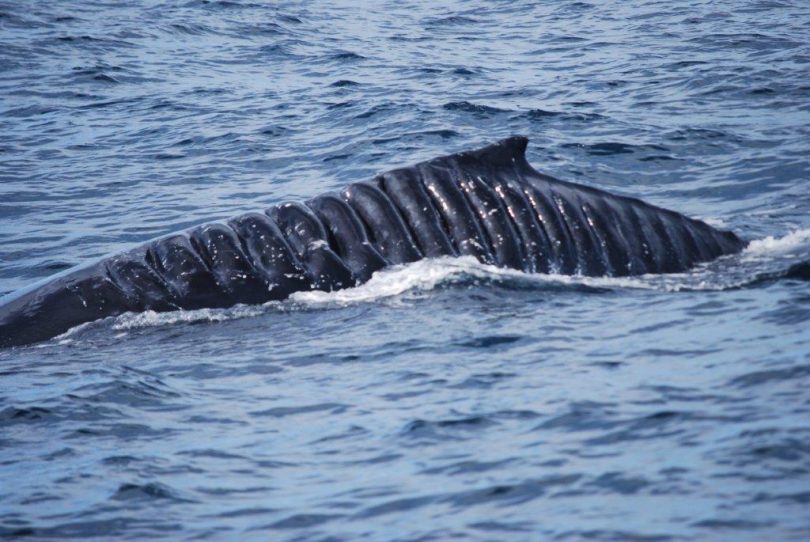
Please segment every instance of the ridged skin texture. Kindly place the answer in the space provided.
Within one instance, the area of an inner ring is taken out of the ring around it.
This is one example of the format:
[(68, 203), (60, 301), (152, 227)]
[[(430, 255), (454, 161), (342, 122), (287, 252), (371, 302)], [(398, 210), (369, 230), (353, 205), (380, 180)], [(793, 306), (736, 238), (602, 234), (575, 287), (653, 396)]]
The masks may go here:
[(79, 324), (129, 311), (191, 309), (280, 300), (299, 290), (335, 290), (363, 283), (378, 269), (427, 257), (470, 255), (485, 263), (531, 272), (615, 276), (678, 272), (722, 255), (740, 251), (746, 244), (733, 233), (716, 229), (704, 223), (635, 199), (611, 194), (594, 188), (561, 181), (535, 171), (525, 159), (526, 137), (513, 137), (481, 149), (437, 158), (414, 166), (385, 173), (370, 181), (352, 184), (340, 193), (325, 194), (303, 203), (289, 203), (234, 218), (226, 224), (211, 224), (159, 239), (109, 259), (59, 275), (48, 282), (0, 299), (0, 346), (14, 346), (51, 338)]

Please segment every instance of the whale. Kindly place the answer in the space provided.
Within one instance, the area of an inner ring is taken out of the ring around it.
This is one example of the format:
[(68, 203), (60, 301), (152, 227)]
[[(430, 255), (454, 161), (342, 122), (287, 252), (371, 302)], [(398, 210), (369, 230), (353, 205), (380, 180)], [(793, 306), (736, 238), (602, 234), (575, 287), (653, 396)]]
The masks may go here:
[(748, 243), (732, 232), (634, 198), (559, 179), (535, 170), (526, 160), (527, 137), (513, 136), (482, 148), (442, 156), (407, 167), (395, 169), (302, 202), (290, 202), (154, 239), (124, 252), (70, 269), (0, 299), (0, 347), (30, 344), (57, 336), (78, 325), (128, 312), (187, 310), (267, 303), (307, 289), (330, 291), (360, 285), (380, 269), (428, 258), (471, 256), (485, 264), (533, 273), (616, 277), (686, 271), (695, 265), (741, 251)]

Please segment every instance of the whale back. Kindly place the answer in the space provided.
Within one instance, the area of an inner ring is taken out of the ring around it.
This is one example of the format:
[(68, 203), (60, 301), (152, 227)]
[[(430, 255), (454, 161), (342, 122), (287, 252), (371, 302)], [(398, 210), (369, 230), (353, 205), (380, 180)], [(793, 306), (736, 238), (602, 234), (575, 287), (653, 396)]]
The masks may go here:
[(531, 272), (613, 276), (682, 272), (698, 263), (741, 250), (746, 244), (733, 233), (635, 199), (560, 180), (534, 170), (524, 157), (528, 140), (518, 135), (477, 150), (452, 154), (381, 174), (371, 180), (352, 184), (340, 192), (322, 195), (305, 202), (276, 205), (262, 213), (248, 213), (221, 224), (210, 224), (150, 241), (129, 251), (69, 271), (0, 300), (0, 346), (24, 344), (55, 336), (77, 325), (130, 311), (192, 309), (281, 300), (298, 290), (334, 290), (359, 284), (383, 267), (439, 256), (472, 256), (484, 263)]
[[(536, 171), (526, 160), (527, 137), (515, 136), (481, 149), (440, 157), (399, 172), (409, 172), (412, 182), (426, 188), (441, 226), (453, 245), (459, 246), (466, 241), (458, 237), (455, 223), (465, 217), (477, 222), (477, 227), (470, 225), (468, 231), (481, 232), (473, 240), (485, 248), (480, 260), (526, 271), (549, 271), (590, 276), (621, 276), (685, 271), (695, 265), (742, 249), (746, 244), (732, 232), (719, 230), (703, 222), (631, 197), (613, 194), (596, 188), (560, 180)], [(391, 189), (387, 182), (389, 172), (377, 178), (378, 185), (384, 192)]]

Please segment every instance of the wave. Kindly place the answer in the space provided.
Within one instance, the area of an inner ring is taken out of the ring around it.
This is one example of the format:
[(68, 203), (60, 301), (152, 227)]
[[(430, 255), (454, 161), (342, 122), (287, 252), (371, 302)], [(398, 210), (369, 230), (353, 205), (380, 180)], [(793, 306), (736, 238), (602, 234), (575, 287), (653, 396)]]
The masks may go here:
[[(123, 333), (142, 328), (209, 322), (216, 322), (255, 317), (271, 312), (320, 310), (372, 303), (402, 304), (419, 299), (440, 288), (488, 287), (515, 290), (549, 291), (555, 290), (597, 293), (615, 290), (644, 290), (664, 292), (695, 291), (720, 291), (758, 285), (765, 281), (787, 278), (802, 278), (801, 274), (791, 273), (798, 267), (804, 269), (810, 261), (810, 229), (800, 229), (779, 237), (772, 236), (752, 241), (742, 253), (723, 257), (684, 273), (627, 277), (590, 277), (549, 274), (531, 274), (484, 264), (470, 256), (427, 259), (378, 271), (367, 282), (352, 288), (328, 292), (317, 290), (293, 293), (287, 300), (269, 302), (262, 305), (237, 305), (226, 309), (216, 308), (163, 312), (147, 311), (139, 313), (128, 313), (109, 319), (112, 329)], [(79, 325), (54, 339), (61, 343), (72, 342), (77, 335), (96, 323)]]
[(771, 258), (775, 256), (790, 255), (802, 255), (807, 256), (810, 248), (810, 229), (799, 229), (791, 232), (781, 237), (777, 237), (769, 236), (759, 240), (753, 240), (742, 254), (744, 259), (754, 259)]

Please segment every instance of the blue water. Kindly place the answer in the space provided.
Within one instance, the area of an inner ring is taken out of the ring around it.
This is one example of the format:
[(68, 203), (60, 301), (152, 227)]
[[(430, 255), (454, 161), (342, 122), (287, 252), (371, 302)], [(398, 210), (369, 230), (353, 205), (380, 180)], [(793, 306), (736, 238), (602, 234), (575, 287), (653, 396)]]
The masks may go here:
[(810, 530), (810, 281), (789, 269), (810, 259), (810, 4), (800, 1), (550, 2), (373, 2), (154, 2), (75, 1), (66, 3), (9, 0), (0, 10), (0, 294), (159, 235), (292, 199), (304, 199), (391, 168), (520, 134), (530, 136), (529, 161), (543, 172), (651, 201), (734, 230), (754, 243), (746, 252), (683, 275), (619, 280), (526, 276), (462, 260), (427, 261), (380, 274), (363, 287), (336, 293), (306, 293), (284, 303), (224, 310), (132, 315), (95, 323), (39, 345), (0, 351), (0, 537), (37, 539), (230, 540), (808, 540)]

